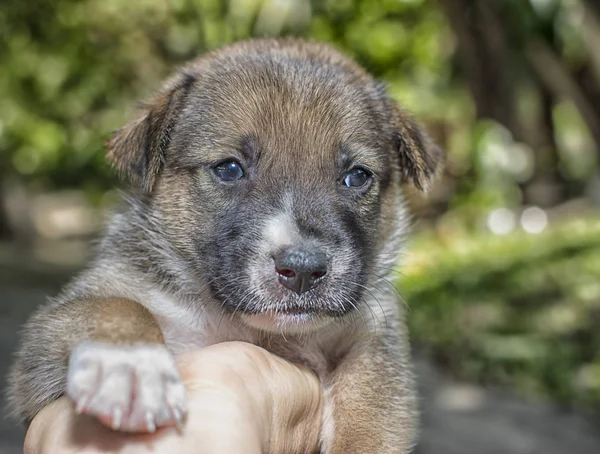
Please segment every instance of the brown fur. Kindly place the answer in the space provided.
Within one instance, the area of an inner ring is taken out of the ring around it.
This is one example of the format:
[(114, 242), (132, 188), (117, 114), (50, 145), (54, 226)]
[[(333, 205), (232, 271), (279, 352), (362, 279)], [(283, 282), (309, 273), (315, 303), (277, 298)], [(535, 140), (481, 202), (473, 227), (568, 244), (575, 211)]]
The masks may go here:
[[(164, 342), (174, 354), (220, 341), (245, 340), (314, 369), (320, 377), (326, 394), (321, 451), (327, 454), (408, 453), (414, 443), (416, 407), (403, 312), (388, 286), (408, 222), (403, 207), (402, 182), (426, 191), (441, 159), (440, 151), (412, 120), (362, 68), (328, 46), (292, 40), (258, 40), (236, 44), (208, 54), (184, 67), (143, 107), (137, 120), (119, 130), (107, 144), (109, 161), (135, 186), (127, 207), (113, 218), (97, 259), (55, 302), (41, 309), (26, 326), (21, 349), (11, 376), (11, 399), (19, 414), (29, 421), (39, 409), (63, 393), (69, 352), (79, 343), (95, 339), (113, 343)], [(307, 296), (293, 296), (270, 278), (272, 235), (320, 245), (331, 257), (327, 280)], [(279, 314), (302, 307), (313, 313), (315, 324), (278, 330), (259, 326), (261, 314)], [(219, 161), (233, 157), (244, 164), (244, 180), (230, 185), (216, 181), (212, 170)], [(341, 187), (340, 179), (354, 162), (371, 170), (373, 176), (365, 190)]]
[(90, 340), (115, 344), (131, 344), (140, 342), (152, 344), (156, 343), (163, 344), (164, 340), (161, 330), (151, 313), (141, 305), (131, 300), (113, 298), (93, 303), (82, 301), (88, 309), (92, 303), (96, 307), (91, 327)]

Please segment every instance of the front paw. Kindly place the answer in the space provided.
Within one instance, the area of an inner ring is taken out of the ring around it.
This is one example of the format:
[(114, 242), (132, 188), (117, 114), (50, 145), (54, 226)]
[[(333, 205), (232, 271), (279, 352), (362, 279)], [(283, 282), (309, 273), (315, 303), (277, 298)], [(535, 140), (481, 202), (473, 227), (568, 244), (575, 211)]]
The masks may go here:
[(186, 393), (172, 356), (163, 345), (117, 346), (99, 343), (87, 343), (79, 346), (73, 350), (70, 359), (67, 381), (67, 394), (75, 403), (77, 412), (95, 416), (105, 424), (114, 429), (130, 432), (153, 432), (159, 427), (176, 425), (180, 428), (187, 413)]

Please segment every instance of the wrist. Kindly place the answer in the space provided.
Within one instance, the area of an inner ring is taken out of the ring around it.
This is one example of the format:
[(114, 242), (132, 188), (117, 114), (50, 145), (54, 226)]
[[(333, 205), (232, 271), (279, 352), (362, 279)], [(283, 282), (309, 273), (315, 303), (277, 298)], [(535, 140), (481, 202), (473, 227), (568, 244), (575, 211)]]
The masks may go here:
[(207, 377), (213, 383), (222, 384), (224, 393), (233, 393), (227, 401), (234, 402), (232, 410), (237, 409), (245, 422), (252, 422), (251, 428), (258, 437), (262, 452), (273, 454), (284, 454), (314, 452), (318, 447), (320, 432), (322, 404), (321, 385), (316, 375), (306, 368), (292, 364), (254, 345), (240, 342), (229, 342), (211, 346), (191, 355), (207, 355), (200, 359), (179, 358), (182, 375), (192, 377), (192, 382), (186, 385), (187, 389), (205, 386), (197, 381), (197, 377), (206, 377), (206, 370), (189, 370), (190, 365), (204, 365), (217, 362), (219, 366), (210, 368), (213, 374), (217, 373), (219, 377)]
[(270, 433), (270, 454), (306, 453), (318, 451), (322, 414), (322, 390), (320, 382), (316, 375), (310, 370), (301, 366), (293, 365), (282, 359), (277, 358), (278, 362), (270, 374), (265, 375), (266, 386), (272, 391), (268, 394), (271, 400), (271, 413), (273, 420)]
[(189, 410), (189, 416), (184, 432), (191, 437), (190, 450), (185, 452), (194, 452), (191, 448), (201, 446), (210, 446), (211, 452), (224, 453), (243, 452), (249, 454), (259, 454), (266, 453), (265, 436), (264, 430), (266, 426), (261, 415), (257, 415), (255, 407), (248, 398), (236, 390), (228, 387), (218, 388), (204, 387), (194, 394)]

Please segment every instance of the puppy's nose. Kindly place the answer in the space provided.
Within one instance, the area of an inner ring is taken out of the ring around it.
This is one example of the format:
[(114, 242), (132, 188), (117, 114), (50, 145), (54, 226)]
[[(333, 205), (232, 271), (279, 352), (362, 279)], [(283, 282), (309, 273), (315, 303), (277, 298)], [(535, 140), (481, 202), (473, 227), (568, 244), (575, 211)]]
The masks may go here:
[(303, 293), (314, 288), (320, 283), (327, 272), (327, 257), (323, 252), (315, 248), (305, 247), (289, 247), (278, 253), (274, 258), (276, 272), (278, 273), (280, 283), (287, 288), (299, 294)]

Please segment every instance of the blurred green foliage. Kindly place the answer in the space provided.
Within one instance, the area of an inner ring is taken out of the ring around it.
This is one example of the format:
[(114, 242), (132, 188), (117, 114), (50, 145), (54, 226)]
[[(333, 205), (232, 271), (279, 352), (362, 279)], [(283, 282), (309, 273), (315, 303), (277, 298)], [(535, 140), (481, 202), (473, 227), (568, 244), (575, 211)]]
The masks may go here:
[(43, 187), (83, 187), (89, 190), (106, 188), (114, 183), (103, 159), (103, 143), (112, 131), (124, 124), (130, 117), (137, 101), (144, 99), (179, 64), (222, 44), (252, 36), (293, 34), (333, 42), (357, 58), (377, 75), (391, 81), (393, 94), (414, 97), (420, 110), (427, 110), (427, 103), (439, 102), (447, 83), (449, 50), (439, 33), (446, 33), (442, 14), (423, 0), (401, 1), (315, 1), (312, 5), (303, 1), (217, 0), (141, 0), (134, 3), (111, 0), (32, 0), (27, 2), (5, 1), (0, 11), (0, 97), (0, 174), (10, 174)]
[(410, 306), (409, 319), (413, 335), (420, 344), (425, 346), (444, 364), (463, 378), (482, 382), (515, 387), (525, 394), (532, 394), (600, 410), (600, 259), (600, 218), (570, 220), (537, 236), (522, 232), (503, 237), (483, 233), (478, 235), (456, 234), (449, 243), (436, 236), (422, 235), (412, 246), (398, 286)]

